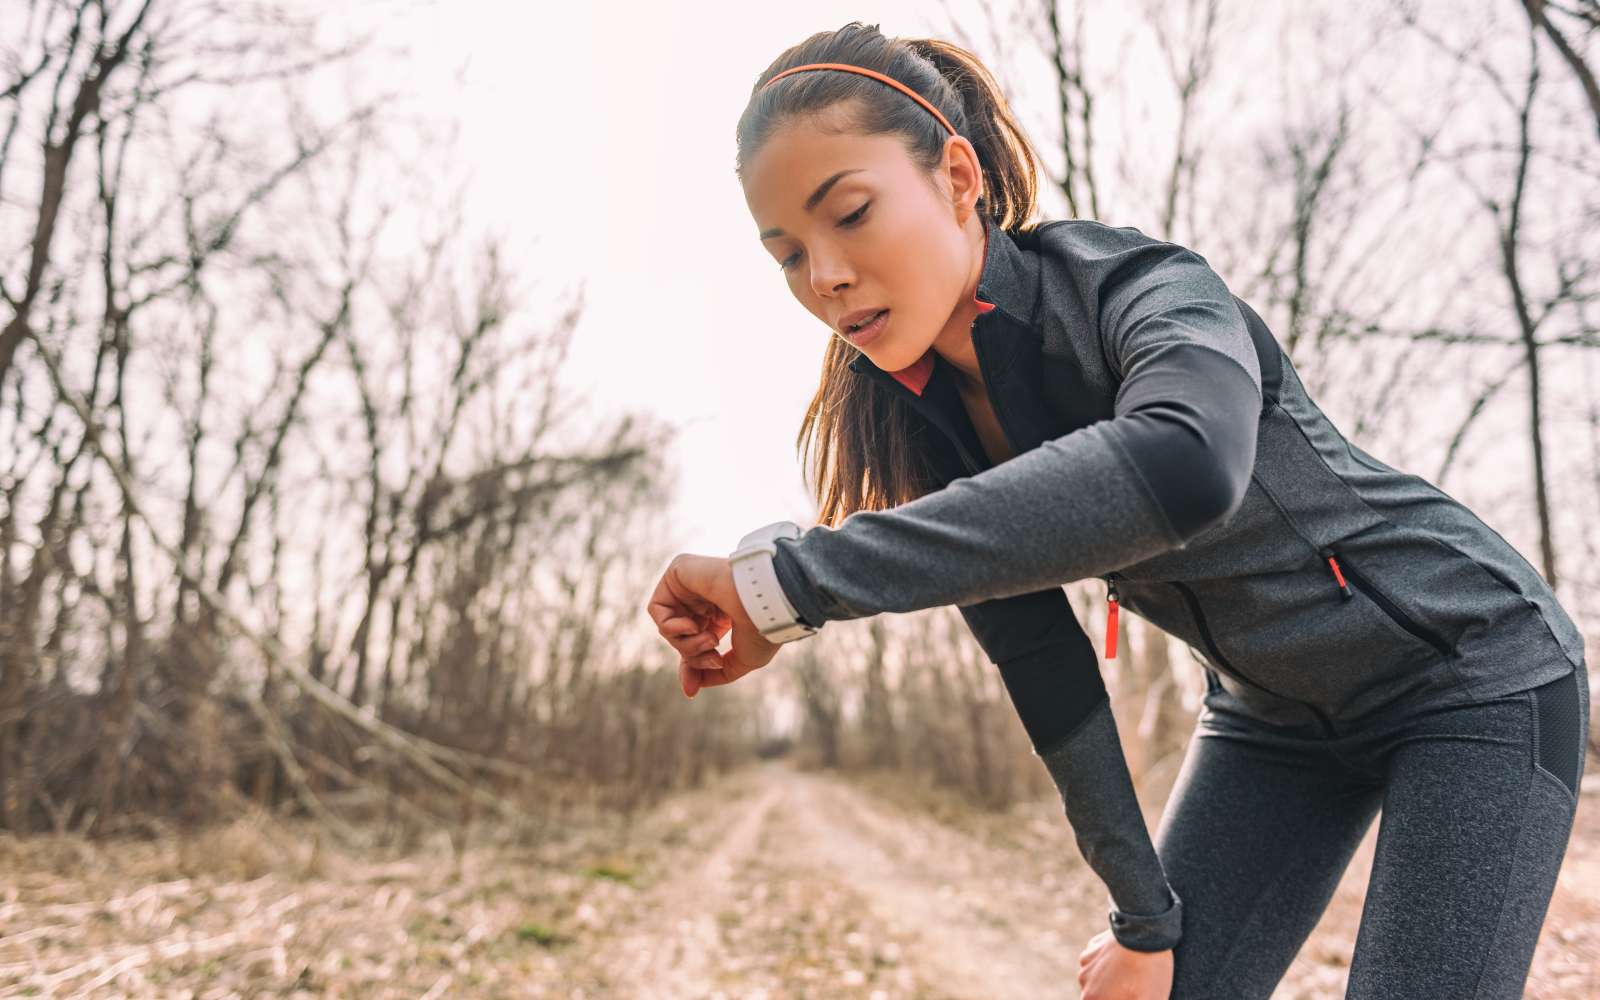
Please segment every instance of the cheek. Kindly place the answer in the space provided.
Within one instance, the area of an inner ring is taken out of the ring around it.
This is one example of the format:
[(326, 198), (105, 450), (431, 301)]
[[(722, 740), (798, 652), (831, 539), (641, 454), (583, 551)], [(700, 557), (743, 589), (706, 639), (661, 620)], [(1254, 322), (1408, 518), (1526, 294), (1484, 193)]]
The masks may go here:
[(942, 314), (936, 317), (940, 322), (954, 309), (965, 285), (969, 268), (965, 239), (960, 230), (940, 220), (932, 220), (903, 231), (877, 258), (885, 262), (881, 277), (892, 286), (889, 291), (909, 312), (913, 307), (921, 314)]
[(960, 273), (952, 269), (948, 257), (937, 245), (922, 244), (923, 250), (915, 254), (901, 253), (895, 262), (892, 272), (886, 275), (888, 298), (909, 318), (915, 316), (920, 323), (942, 325), (954, 308), (962, 286)]

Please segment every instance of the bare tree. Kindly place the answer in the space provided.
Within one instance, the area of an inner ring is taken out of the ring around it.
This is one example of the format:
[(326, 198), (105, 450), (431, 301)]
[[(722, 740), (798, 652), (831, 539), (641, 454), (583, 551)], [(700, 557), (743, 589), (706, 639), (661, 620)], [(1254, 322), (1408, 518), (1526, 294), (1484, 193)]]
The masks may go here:
[[(265, 806), (291, 801), (351, 840), (367, 837), (333, 807), (341, 792), (387, 790), (390, 823), (454, 814), (464, 826), (481, 807), (527, 819), (498, 789), (537, 782), (536, 754), (564, 779), (618, 781), (625, 802), (658, 794), (755, 741), (747, 727), (730, 721), (694, 762), (687, 705), (639, 713), (641, 692), (672, 691), (671, 666), (628, 634), (662, 532), (644, 536), (663, 504), (668, 473), (653, 461), (670, 429), (587, 410), (565, 392), (563, 366), (583, 305), (530, 306), (499, 245), (469, 234), (442, 139), (428, 130), (411, 139), (436, 155), (416, 157), (397, 96), (351, 94), (329, 119), (303, 92), (337, 61), (368, 57), (359, 42), (331, 49), (315, 42), (316, 16), (183, 0), (34, 5), (20, 51), (5, 50), (7, 123), (0, 172), (0, 244), (27, 248), (0, 280), (7, 308), (0, 392), (0, 724), (0, 825), (108, 830), (128, 812), (166, 809), (199, 821), (246, 790)], [(594, 737), (573, 753), (546, 728), (557, 724)], [(8, 196), (4, 184), (41, 177), (37, 197)], [(608, 737), (639, 749), (619, 760)], [(281, 115), (281, 128), (261, 129), (259, 115)]]
[[(1596, 125), (1596, 136), (1600, 139), (1600, 86), (1586, 56), (1589, 39), (1600, 32), (1600, 3), (1595, 0), (1573, 0), (1571, 4), (1553, 3), (1548, 0), (1520, 0), (1536, 30), (1541, 30), (1549, 39), (1578, 82)], [(1579, 32), (1577, 40), (1568, 39), (1568, 31)]]

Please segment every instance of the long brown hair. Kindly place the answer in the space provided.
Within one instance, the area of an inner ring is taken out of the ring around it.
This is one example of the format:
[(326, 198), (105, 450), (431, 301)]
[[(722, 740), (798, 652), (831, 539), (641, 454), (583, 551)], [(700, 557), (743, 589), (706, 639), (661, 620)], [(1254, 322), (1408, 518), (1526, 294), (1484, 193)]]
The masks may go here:
[[(817, 114), (841, 102), (851, 102), (850, 128), (862, 134), (900, 134), (913, 161), (931, 173), (940, 163), (948, 132), (925, 108), (893, 88), (860, 74), (837, 72), (796, 73), (762, 90), (769, 78), (793, 66), (823, 62), (845, 63), (877, 71), (906, 85), (933, 104), (976, 149), (982, 170), (983, 193), (976, 205), (980, 215), (1012, 234), (1030, 230), (1036, 206), (1037, 156), (991, 74), (970, 51), (938, 39), (887, 38), (874, 26), (856, 21), (834, 31), (817, 33), (782, 53), (758, 78), (737, 126), (736, 173), (741, 175), (763, 141), (792, 116)], [(894, 507), (938, 487), (928, 450), (937, 431), (914, 409), (880, 385), (851, 371), (847, 366), (862, 353), (841, 338), (830, 336), (818, 388), (806, 411), (795, 443), (819, 509), (819, 523), (836, 527), (851, 512)]]

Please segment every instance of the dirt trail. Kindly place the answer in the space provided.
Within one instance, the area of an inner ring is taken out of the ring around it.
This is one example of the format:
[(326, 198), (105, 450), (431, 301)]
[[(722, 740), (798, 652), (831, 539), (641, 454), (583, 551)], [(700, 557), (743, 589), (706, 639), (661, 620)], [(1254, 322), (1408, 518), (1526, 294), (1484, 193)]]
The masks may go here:
[[(349, 856), (305, 846), (298, 830), (227, 828), (181, 847), (165, 842), (97, 845), (71, 839), (0, 843), (0, 997), (533, 997), (697, 1000), (1075, 998), (1078, 951), (1106, 925), (1104, 888), (1082, 861), (1057, 801), (1046, 799), (994, 816), (957, 808), (937, 819), (890, 786), (807, 772), (775, 761), (754, 766), (657, 804), (622, 834), (604, 825), (571, 824), (560, 841), (535, 845), (427, 846), (399, 858)], [(1536, 1000), (1600, 996), (1600, 796), (1586, 795), (1525, 995)], [(1318, 925), (1274, 995), (1275, 1000), (1317, 1000), (1341, 997), (1370, 867), (1375, 825)]]
[(794, 860), (815, 875), (843, 879), (859, 893), (875, 918), (910, 941), (912, 965), (949, 995), (963, 997), (1041, 997), (1065, 995), (1062, 983), (1075, 984), (1080, 935), (1086, 939), (1095, 920), (1104, 916), (1095, 903), (1104, 893), (1082, 865), (1067, 883), (1038, 880), (1038, 866), (1018, 865), (1019, 857), (975, 843), (971, 838), (925, 817), (894, 813), (848, 786), (813, 778), (789, 778), (793, 826), (802, 834), (794, 842)]
[[(753, 999), (783, 997), (937, 998), (1076, 998), (1077, 955), (1088, 939), (1105, 927), (1105, 889), (1081, 860), (1059, 807), (1052, 801), (958, 827), (904, 808), (847, 780), (769, 763), (733, 779), (720, 808), (701, 813), (687, 842), (656, 861), (676, 870), (633, 900), (639, 915), (624, 931), (590, 942), (591, 996)], [(1600, 884), (1600, 799), (1586, 796), (1576, 836), (1554, 898), (1526, 993), (1531, 999), (1592, 996), (1600, 931), (1590, 887)], [(1342, 996), (1375, 845), (1376, 821), (1351, 863), (1327, 911), (1275, 992), (1274, 1000), (1318, 1000)]]
[(656, 863), (672, 870), (633, 901), (636, 914), (588, 950), (585, 980), (599, 995), (632, 997), (901, 996), (961, 998), (1074, 996), (1078, 951), (1104, 918), (1100, 888), (1075, 855), (1044, 860), (1019, 858), (1013, 849), (991, 846), (927, 817), (905, 812), (847, 783), (773, 763), (741, 777), (738, 794), (683, 824), (686, 842)]
[[(725, 800), (717, 812), (696, 817), (692, 834), (695, 838), (689, 862), (652, 887), (644, 897), (636, 901), (637, 916), (619, 927), (604, 946), (607, 986), (619, 996), (675, 998), (711, 995), (715, 991), (714, 974), (728, 947), (716, 915), (729, 903), (742, 869), (751, 862), (770, 813), (782, 794), (782, 787), (774, 786), (744, 797)], [(691, 857), (703, 852), (703, 861)]]

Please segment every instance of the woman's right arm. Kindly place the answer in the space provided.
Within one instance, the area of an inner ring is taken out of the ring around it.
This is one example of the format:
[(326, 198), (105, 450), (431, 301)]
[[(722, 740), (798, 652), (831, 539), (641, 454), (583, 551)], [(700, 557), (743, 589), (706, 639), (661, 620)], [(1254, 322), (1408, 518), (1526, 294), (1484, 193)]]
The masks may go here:
[(1163, 951), (1175, 946), (1182, 933), (1182, 902), (1171, 888), (1157, 856), (1133, 786), (1093, 645), (1080, 625), (1061, 586), (957, 607), (980, 645), (999, 670), (1024, 729), (1054, 780), (1082, 855), (1110, 892), (1109, 920), (1112, 933), (1121, 945), (1139, 951)]

